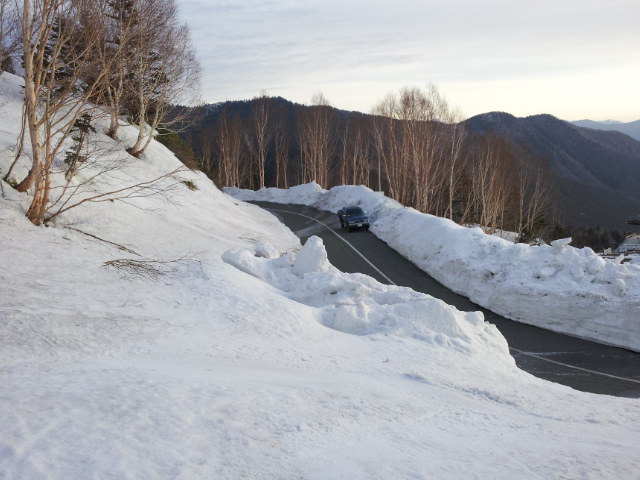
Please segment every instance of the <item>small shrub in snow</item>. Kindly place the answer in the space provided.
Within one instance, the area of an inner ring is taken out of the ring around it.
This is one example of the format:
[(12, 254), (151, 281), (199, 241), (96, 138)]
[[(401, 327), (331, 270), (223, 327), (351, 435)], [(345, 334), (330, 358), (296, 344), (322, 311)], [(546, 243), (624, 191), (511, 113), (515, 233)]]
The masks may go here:
[(182, 183), (188, 188), (193, 191), (199, 190), (198, 187), (193, 181), (189, 180), (183, 180)]
[(148, 260), (126, 259), (114, 259), (103, 263), (106, 268), (113, 268), (120, 274), (122, 278), (130, 277), (134, 277), (155, 280), (168, 276), (176, 272), (172, 266), (177, 260), (168, 261)]

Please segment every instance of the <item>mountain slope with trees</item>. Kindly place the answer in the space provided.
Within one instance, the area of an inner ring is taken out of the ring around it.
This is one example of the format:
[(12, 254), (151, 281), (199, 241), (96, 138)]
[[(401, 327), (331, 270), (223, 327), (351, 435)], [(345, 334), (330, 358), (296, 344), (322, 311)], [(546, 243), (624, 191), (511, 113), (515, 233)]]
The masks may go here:
[(502, 136), (517, 144), (526, 146), (548, 160), (550, 168), (554, 175), (554, 184), (552, 190), (553, 204), (563, 224), (574, 226), (599, 226), (624, 229), (626, 220), (640, 211), (640, 190), (637, 185), (640, 174), (640, 143), (626, 135), (612, 131), (599, 131), (578, 127), (549, 115), (538, 115), (520, 119), (505, 113), (493, 112), (473, 117), (464, 123), (471, 132), (492, 132)]
[(372, 115), (334, 109), (322, 95), (317, 95), (310, 105), (294, 104), (283, 99), (263, 96), (242, 102), (230, 102), (205, 107), (195, 113), (197, 121), (184, 135), (200, 160), (201, 167), (218, 185), (254, 189), (273, 186), (283, 188), (313, 181), (326, 188), (342, 184), (366, 185), (422, 212), (444, 217), (463, 223), (479, 223), (491, 231), (500, 228), (518, 232), (525, 241), (544, 225), (546, 204), (544, 160), (534, 162), (527, 159), (532, 153), (513, 145), (494, 135), (468, 135), (456, 114), (434, 86), (425, 89), (405, 88), (390, 94), (377, 104)]
[[(259, 97), (253, 100), (229, 102), (204, 107), (196, 125), (184, 135), (196, 152), (204, 170), (220, 185), (253, 188), (268, 186), (285, 187), (314, 179), (325, 188), (340, 184), (364, 184), (376, 190), (383, 190), (401, 202), (429, 213), (521, 231), (522, 223), (514, 220), (532, 195), (540, 197), (530, 217), (528, 229), (553, 236), (566, 235), (582, 236), (578, 229), (593, 228), (615, 229), (617, 238), (629, 229), (625, 221), (640, 212), (640, 194), (635, 180), (640, 176), (640, 143), (621, 133), (580, 128), (549, 115), (520, 118), (497, 112), (480, 115), (462, 122), (450, 119), (455, 128), (445, 133), (447, 121), (421, 122), (419, 111), (427, 104), (433, 113), (438, 102), (418, 104), (409, 94), (394, 106), (391, 95), (376, 106), (375, 115), (343, 111), (325, 105), (321, 107), (295, 104), (282, 98)], [(324, 124), (330, 126), (325, 142), (330, 175), (312, 178), (307, 167), (302, 118), (315, 108), (321, 108), (328, 114)], [(271, 128), (264, 156), (260, 162), (255, 162), (255, 109), (259, 103), (269, 111)], [(436, 143), (451, 137), (452, 132), (461, 136), (448, 146), (454, 148), (446, 155), (441, 145), (430, 153), (428, 149), (436, 145), (426, 140), (415, 150), (418, 144), (410, 139), (439, 137)], [(442, 194), (434, 194), (441, 206), (432, 208), (424, 192), (417, 191), (417, 174)], [(435, 169), (421, 169), (437, 149), (443, 160)], [(471, 197), (489, 199), (493, 204), (510, 203), (507, 207), (480, 205)], [(545, 182), (544, 192), (535, 188), (536, 180)], [(608, 246), (615, 241), (613, 237), (596, 246)], [(517, 194), (525, 187), (532, 192), (524, 196)], [(495, 186), (490, 196), (480, 191)], [(402, 179), (401, 169), (406, 169), (406, 178)], [(597, 236), (604, 238), (608, 233), (600, 232)], [(412, 92), (407, 88), (399, 95)], [(548, 194), (548, 202), (541, 201)]]

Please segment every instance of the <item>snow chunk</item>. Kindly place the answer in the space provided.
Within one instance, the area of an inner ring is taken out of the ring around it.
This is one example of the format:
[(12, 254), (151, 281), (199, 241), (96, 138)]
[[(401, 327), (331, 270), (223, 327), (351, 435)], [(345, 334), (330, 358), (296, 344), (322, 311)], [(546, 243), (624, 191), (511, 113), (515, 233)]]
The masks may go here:
[(572, 238), (568, 236), (568, 238), (559, 239), (555, 240), (550, 243), (551, 246), (557, 249), (562, 249), (562, 248), (567, 246), (572, 242)]
[(255, 244), (254, 248), (256, 256), (265, 258), (270, 259), (276, 258), (280, 256), (280, 254), (277, 249), (276, 249), (268, 243), (264, 242), (260, 242)]
[(362, 302), (350, 305), (341, 305), (336, 310), (333, 328), (342, 332), (360, 335), (366, 334), (368, 322), (368, 307)]
[(613, 284), (617, 290), (617, 293), (621, 296), (625, 295), (627, 293), (628, 289), (626, 283), (623, 279), (619, 278), (615, 280), (614, 280)]
[(555, 274), (557, 270), (553, 267), (548, 266), (541, 269), (538, 275), (538, 278), (543, 279), (549, 278), (553, 276)]
[(298, 254), (294, 264), (293, 271), (298, 275), (303, 275), (309, 273), (313, 273), (326, 271), (331, 268), (323, 242), (318, 236), (312, 236), (307, 241)]

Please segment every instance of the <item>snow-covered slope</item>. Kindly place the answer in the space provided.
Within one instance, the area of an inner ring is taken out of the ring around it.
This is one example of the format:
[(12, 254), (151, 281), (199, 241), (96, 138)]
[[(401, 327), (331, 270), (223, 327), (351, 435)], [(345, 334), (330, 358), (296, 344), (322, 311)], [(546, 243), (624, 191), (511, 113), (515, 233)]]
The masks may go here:
[[(22, 214), (29, 199), (2, 182), (0, 203), (0, 479), (162, 478), (215, 479), (592, 478), (632, 478), (639, 469), (640, 401), (580, 393), (535, 378), (517, 369), (499, 332), (477, 313), (462, 313), (430, 297), (402, 288), (382, 285), (363, 275), (340, 273), (329, 264), (320, 240), (310, 240), (301, 251), (298, 240), (270, 214), (221, 193), (199, 172), (181, 174), (199, 188), (174, 190), (168, 201), (154, 197), (83, 205), (63, 215), (49, 228), (32, 226)], [(108, 180), (123, 185), (143, 181), (176, 168), (178, 160), (156, 143), (142, 159), (126, 158), (131, 163)], [(0, 112), (0, 173), (4, 173), (12, 158), (8, 147), (19, 123), (17, 79), (3, 74), (0, 84), (6, 102)], [(148, 261), (157, 270), (136, 276), (123, 259)], [(123, 143), (113, 143), (109, 155), (121, 155), (130, 132), (122, 130)], [(92, 141), (110, 142), (99, 133)]]
[(371, 214), (371, 231), (396, 250), (450, 289), (469, 298), (474, 302), (508, 318), (541, 327), (640, 351), (640, 266), (605, 260), (588, 248), (578, 249), (568, 246), (568, 240), (557, 240), (550, 245), (534, 246), (516, 244), (485, 233), (479, 228), (465, 228), (445, 219), (423, 214), (411, 208), (406, 208), (381, 194), (361, 186), (340, 186), (327, 191), (313, 183), (284, 190), (270, 188), (257, 191), (226, 189), (227, 193), (244, 200), (264, 200), (283, 203), (304, 204), (335, 212), (345, 205), (360, 205)]

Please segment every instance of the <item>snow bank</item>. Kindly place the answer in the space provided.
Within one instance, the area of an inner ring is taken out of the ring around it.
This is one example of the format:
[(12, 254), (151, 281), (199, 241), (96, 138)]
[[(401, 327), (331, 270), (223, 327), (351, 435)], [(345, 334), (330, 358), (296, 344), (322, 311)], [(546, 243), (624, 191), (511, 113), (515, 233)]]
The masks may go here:
[(446, 219), (423, 214), (411, 208), (407, 208), (365, 187), (342, 186), (326, 191), (314, 183), (285, 190), (263, 189), (256, 192), (231, 189), (225, 191), (241, 200), (262, 200), (284, 203), (304, 204), (335, 212), (345, 205), (356, 204), (368, 211), (372, 220), (371, 231), (442, 284), (482, 306), (511, 319), (556, 331), (640, 351), (640, 265), (604, 260), (588, 248), (578, 249), (569, 246), (567, 239), (557, 241), (550, 245), (533, 246), (517, 244), (486, 234), (479, 228), (466, 228)]

